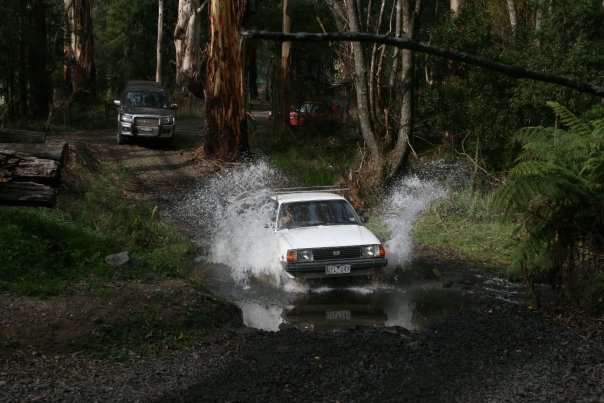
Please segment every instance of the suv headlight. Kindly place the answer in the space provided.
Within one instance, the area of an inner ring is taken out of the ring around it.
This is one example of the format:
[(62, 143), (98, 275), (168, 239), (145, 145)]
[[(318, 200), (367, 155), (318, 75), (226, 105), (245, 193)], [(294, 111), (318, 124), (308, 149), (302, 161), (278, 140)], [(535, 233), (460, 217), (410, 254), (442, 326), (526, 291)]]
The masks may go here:
[(121, 121), (127, 123), (132, 123), (133, 119), (133, 115), (127, 114), (122, 114), (121, 117)]
[(174, 117), (170, 116), (168, 117), (161, 117), (160, 122), (160, 124), (165, 125), (172, 125), (174, 122)]
[(362, 256), (367, 257), (381, 257), (385, 256), (385, 251), (382, 245), (368, 245), (366, 246), (362, 246), (361, 248)]

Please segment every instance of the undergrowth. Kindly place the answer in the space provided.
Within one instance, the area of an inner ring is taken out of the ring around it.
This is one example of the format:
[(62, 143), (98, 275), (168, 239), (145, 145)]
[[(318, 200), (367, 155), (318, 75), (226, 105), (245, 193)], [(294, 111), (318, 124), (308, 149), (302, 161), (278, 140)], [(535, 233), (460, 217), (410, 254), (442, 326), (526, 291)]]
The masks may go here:
[(269, 122), (256, 125), (250, 138), (252, 152), (268, 156), (269, 160), (298, 186), (328, 186), (336, 184), (347, 170), (353, 164), (358, 138), (349, 128), (334, 129), (326, 125), (303, 127), (290, 130), (281, 130)]
[[(56, 209), (0, 206), (0, 290), (9, 291), (27, 295), (49, 296), (67, 292), (75, 281), (86, 281), (96, 278), (146, 278), (178, 276), (191, 260), (192, 242), (176, 231), (158, 214), (156, 207), (142, 203), (127, 201), (124, 196), (124, 185), (127, 181), (127, 175), (104, 167), (99, 175), (94, 175), (82, 169), (77, 169), (70, 174), (77, 184), (72, 190), (76, 193), (70, 201), (61, 203)], [(114, 268), (105, 262), (105, 255), (128, 251), (134, 264), (127, 268)]]
[(455, 251), (462, 259), (487, 266), (499, 268), (509, 268), (513, 240), (512, 236), (514, 227), (511, 221), (502, 220), (492, 212), (490, 205), (492, 198), (492, 194), (470, 189), (450, 190), (447, 197), (428, 208), (418, 219), (413, 232), (414, 241), (419, 244), (443, 248)]

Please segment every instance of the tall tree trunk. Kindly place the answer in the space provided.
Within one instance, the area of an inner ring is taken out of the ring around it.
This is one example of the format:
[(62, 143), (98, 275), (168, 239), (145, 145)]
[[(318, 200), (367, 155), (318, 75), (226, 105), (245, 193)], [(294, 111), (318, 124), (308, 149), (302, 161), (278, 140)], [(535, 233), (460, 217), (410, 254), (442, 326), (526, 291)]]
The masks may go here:
[(205, 0), (201, 5), (199, 0), (179, 0), (177, 21), (174, 36), (174, 41), (176, 53), (176, 83), (181, 86), (186, 88), (196, 97), (200, 99), (204, 98), (204, 84), (202, 74), (202, 69), (201, 28), (201, 14), (209, 1)]
[(226, 2), (222, 0), (211, 0), (209, 4), (209, 16), (210, 42), (208, 46), (208, 61), (206, 86), (205, 90), (206, 106), (206, 126), (207, 136), (205, 147), (206, 154), (223, 160), (234, 161), (240, 159), (244, 153), (249, 151), (245, 113), (244, 86), (244, 48), (243, 40), (239, 33), (243, 29), (246, 15), (246, 0), (234, 0)]
[[(369, 191), (389, 184), (401, 171), (408, 158), (414, 125), (414, 52), (408, 49), (396, 50), (393, 55), (398, 55), (391, 67), (392, 74), (397, 74), (396, 78), (390, 80), (392, 98), (380, 116), (372, 118), (368, 96), (368, 81), (380, 79), (375, 77), (368, 77), (363, 46), (360, 42), (352, 42), (354, 66), (354, 81), (357, 97), (357, 105), (359, 121), (363, 138), (368, 149), (368, 164), (364, 167), (363, 178), (363, 187)], [(421, 0), (398, 0), (394, 5), (395, 35), (399, 37), (403, 35), (412, 39), (416, 36), (416, 29), (421, 7)], [(354, 0), (346, 0), (345, 4), (348, 27), (351, 32), (360, 32), (358, 18), (356, 13), (357, 7)], [(388, 123), (382, 127), (377, 123), (380, 118), (385, 122), (391, 121), (396, 138), (389, 140), (391, 134)], [(399, 110), (398, 116), (394, 112), (394, 105)], [(381, 82), (375, 82), (379, 88)], [(377, 127), (381, 128), (378, 133)]]
[[(290, 99), (291, 95), (291, 52), (292, 44), (289, 40), (282, 43), (280, 70), (279, 68), (280, 86), (276, 88), (277, 108), (277, 122), (281, 128), (289, 128)], [(288, 0), (282, 0), (282, 30), (285, 34), (291, 32), (291, 27), (292, 23), (290, 1)]]
[[(256, 41), (246, 41), (246, 78), (248, 94), (249, 98), (255, 100), (259, 97), (257, 81), (257, 48)], [(248, 26), (256, 27), (255, 26), (256, 4), (254, 0), (248, 0)]]
[(452, 13), (454, 16), (458, 16), (460, 12), (460, 10), (463, 5), (463, 1), (461, 0), (450, 0), (450, 9)]
[(157, 32), (156, 55), (156, 72), (155, 81), (161, 84), (162, 59), (162, 55), (161, 51), (163, 35), (163, 18), (164, 4), (164, 0), (158, 0), (158, 21)]
[[(380, 150), (370, 117), (370, 111), (368, 95), (368, 88), (367, 65), (366, 66), (363, 44), (354, 41), (352, 44), (354, 63), (354, 82), (356, 91), (359, 122), (363, 138), (369, 150), (369, 156), (371, 161), (375, 163), (380, 159)], [(356, 4), (355, 0), (346, 0), (346, 9), (349, 27), (351, 32), (359, 32), (359, 28)]]
[(95, 88), (96, 71), (94, 57), (93, 35), (91, 14), (92, 0), (64, 0), (65, 13), (67, 25), (65, 46), (64, 50), (65, 58), (65, 66), (64, 73), (69, 95), (76, 95), (81, 93), (94, 94)]
[[(409, 154), (414, 126), (414, 107), (415, 55), (414, 51), (407, 49), (403, 49), (401, 53), (401, 99), (400, 120), (396, 144), (391, 152), (386, 170), (386, 181), (392, 180), (395, 176), (399, 174), (407, 160)], [(413, 40), (416, 36), (416, 27), (421, 9), (421, 0), (403, 0), (402, 14), (403, 28), (403, 34)]]
[(515, 0), (506, 0), (509, 16), (510, 22), (510, 26), (512, 30), (512, 32), (516, 32), (517, 22), (517, 16), (516, 9)]

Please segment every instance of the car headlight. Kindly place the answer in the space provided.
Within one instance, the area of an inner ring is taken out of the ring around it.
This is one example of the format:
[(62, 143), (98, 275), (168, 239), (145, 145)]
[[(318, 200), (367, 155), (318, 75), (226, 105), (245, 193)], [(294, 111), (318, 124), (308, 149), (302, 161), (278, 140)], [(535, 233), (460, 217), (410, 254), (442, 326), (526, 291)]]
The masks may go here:
[(174, 122), (174, 117), (170, 116), (168, 117), (161, 117), (160, 122), (160, 124), (165, 125), (172, 125)]
[(290, 262), (294, 262), (298, 261), (299, 262), (312, 261), (313, 259), (313, 255), (312, 250), (288, 250), (287, 253), (287, 261)]
[(121, 121), (127, 123), (132, 123), (133, 119), (133, 115), (127, 114), (122, 114), (121, 117)]
[(384, 257), (385, 255), (385, 251), (382, 245), (369, 245), (365, 246), (362, 246), (361, 249), (362, 252), (362, 256), (367, 257)]

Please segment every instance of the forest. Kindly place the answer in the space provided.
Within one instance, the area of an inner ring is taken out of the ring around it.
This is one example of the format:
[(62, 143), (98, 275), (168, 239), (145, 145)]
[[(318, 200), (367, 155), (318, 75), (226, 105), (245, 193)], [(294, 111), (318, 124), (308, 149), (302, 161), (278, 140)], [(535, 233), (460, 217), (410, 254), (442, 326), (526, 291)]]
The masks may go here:
[[(195, 105), (188, 110), (205, 119), (207, 155), (234, 161), (246, 157), (253, 129), (246, 116), (256, 104), (268, 105), (274, 118), (273, 131), (287, 131), (290, 108), (306, 100), (337, 101), (353, 115), (353, 123), (336, 135), (360, 134), (361, 141), (354, 157), (355, 176), (346, 185), (357, 186), (363, 199), (388, 186), (423, 151), (444, 145), (504, 185), (497, 187), (493, 205), (516, 222), (519, 240), (514, 259), (529, 284), (546, 275), (565, 287), (581, 276), (597, 280), (604, 291), (604, 168), (603, 157), (604, 113), (601, 95), (564, 85), (532, 79), (520, 79), (465, 61), (463, 55), (570, 80), (596, 90), (604, 83), (604, 4), (599, 0), (246, 0), (231, 1), (169, 0), (3, 0), (0, 6), (0, 127), (60, 130), (108, 125), (106, 116), (114, 112), (109, 106), (129, 79), (159, 80), (179, 103)], [(339, 40), (305, 41), (264, 40), (240, 35), (245, 30), (291, 33), (362, 33), (391, 38), (404, 38), (430, 47), (446, 49), (461, 55), (457, 60), (425, 52), (377, 43)]]

